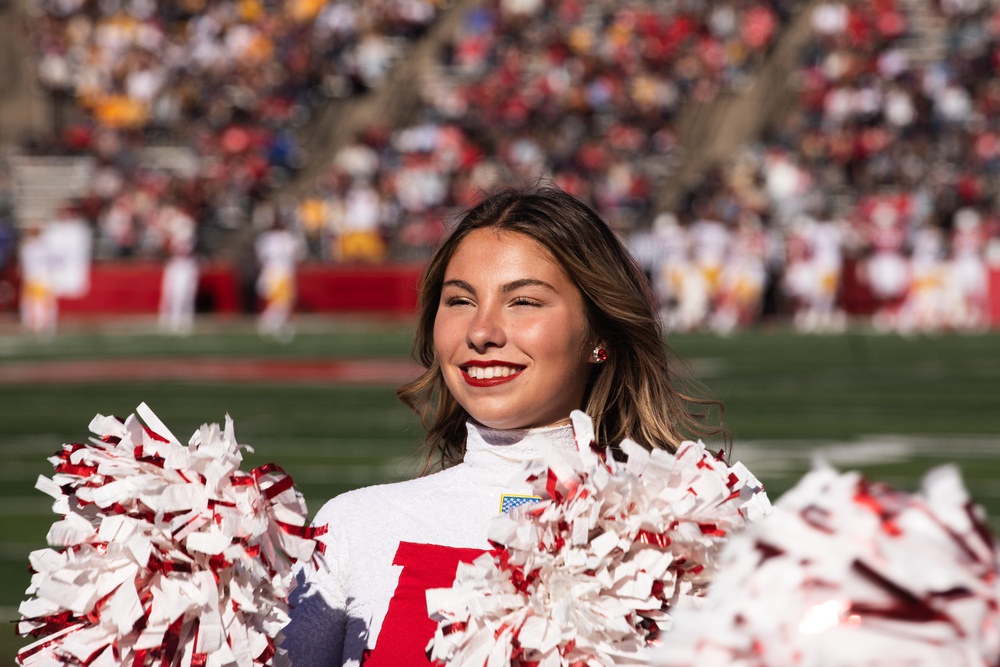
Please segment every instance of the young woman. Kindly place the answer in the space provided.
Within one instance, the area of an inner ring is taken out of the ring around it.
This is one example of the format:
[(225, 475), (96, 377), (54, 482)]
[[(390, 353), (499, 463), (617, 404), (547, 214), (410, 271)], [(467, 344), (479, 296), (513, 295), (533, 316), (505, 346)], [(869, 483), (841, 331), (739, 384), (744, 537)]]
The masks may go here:
[(489, 548), (487, 533), (492, 516), (528, 499), (525, 484), (515, 480), (525, 461), (540, 458), (544, 446), (575, 448), (568, 414), (581, 408), (593, 418), (598, 439), (610, 445), (629, 437), (646, 446), (672, 449), (687, 437), (702, 437), (720, 432), (703, 424), (691, 405), (719, 405), (680, 393), (653, 309), (645, 276), (607, 225), (587, 205), (560, 191), (548, 188), (529, 191), (507, 190), (489, 197), (467, 213), (427, 265), (421, 291), (414, 355), (427, 371), (399, 391), (400, 398), (422, 416), (427, 432), (428, 469), (439, 464), (443, 470), (410, 481), (361, 489), (335, 498), (321, 509), (314, 522), (329, 525), (326, 558), (330, 569), (302, 571), (284, 644), (295, 667), (364, 664), (368, 667), (430, 665), (424, 651), (436, 627), (426, 614), (425, 590), (451, 586), (459, 561), (470, 561)]

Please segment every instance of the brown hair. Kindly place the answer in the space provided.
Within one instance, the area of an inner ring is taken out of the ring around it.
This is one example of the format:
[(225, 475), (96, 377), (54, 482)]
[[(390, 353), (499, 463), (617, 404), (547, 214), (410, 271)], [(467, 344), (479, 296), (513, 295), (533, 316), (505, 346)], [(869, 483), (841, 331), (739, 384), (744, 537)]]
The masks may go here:
[(694, 412), (693, 405), (718, 408), (721, 421), (723, 407), (720, 401), (691, 397), (677, 388), (694, 384), (685, 364), (680, 364), (665, 344), (662, 329), (653, 310), (647, 277), (608, 225), (586, 204), (559, 189), (547, 187), (527, 189), (504, 189), (488, 197), (466, 212), (425, 268), (419, 295), (419, 316), (413, 350), (414, 359), (426, 369), (419, 378), (398, 388), (398, 397), (419, 415), (426, 430), (427, 471), (439, 455), (443, 468), (461, 461), (465, 451), (467, 413), (448, 391), (434, 350), (433, 331), (446, 268), (461, 242), (472, 231), (483, 228), (524, 235), (543, 245), (553, 256), (582, 294), (588, 321), (594, 336), (607, 344), (608, 360), (593, 369), (582, 408), (593, 420), (598, 441), (605, 445), (617, 444), (627, 436), (646, 447), (674, 450), (686, 438), (726, 434), (724, 427), (704, 424), (704, 415)]

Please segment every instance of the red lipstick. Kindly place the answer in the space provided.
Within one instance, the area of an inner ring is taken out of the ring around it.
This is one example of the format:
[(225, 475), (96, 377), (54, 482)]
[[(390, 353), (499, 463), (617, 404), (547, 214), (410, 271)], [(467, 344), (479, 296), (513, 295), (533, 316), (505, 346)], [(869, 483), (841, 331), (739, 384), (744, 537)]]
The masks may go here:
[[(466, 383), (474, 387), (491, 387), (503, 384), (511, 381), (518, 377), (523, 370), (525, 366), (499, 361), (488, 361), (474, 360), (461, 365), (462, 372), (462, 376)], [(485, 368), (490, 367), (504, 367), (516, 370), (509, 375), (505, 376), (495, 376), (491, 378), (477, 378), (469, 374), (467, 369), (473, 367)]]

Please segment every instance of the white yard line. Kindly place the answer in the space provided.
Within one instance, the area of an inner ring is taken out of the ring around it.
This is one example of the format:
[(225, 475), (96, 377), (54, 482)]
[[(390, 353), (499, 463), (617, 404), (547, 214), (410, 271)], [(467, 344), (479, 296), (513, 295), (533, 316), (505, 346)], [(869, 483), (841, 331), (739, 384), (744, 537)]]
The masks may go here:
[(1000, 437), (953, 436), (949, 435), (915, 436), (889, 434), (864, 436), (848, 441), (818, 440), (753, 440), (737, 441), (733, 449), (733, 458), (741, 461), (752, 470), (766, 470), (778, 473), (798, 469), (819, 457), (838, 467), (904, 462), (919, 457), (945, 460), (992, 459), (1000, 457)]

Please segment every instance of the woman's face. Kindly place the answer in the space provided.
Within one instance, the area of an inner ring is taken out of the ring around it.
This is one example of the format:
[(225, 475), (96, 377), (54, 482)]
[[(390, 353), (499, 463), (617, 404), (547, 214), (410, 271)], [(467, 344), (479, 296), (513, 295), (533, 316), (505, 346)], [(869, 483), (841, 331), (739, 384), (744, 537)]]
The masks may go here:
[(447, 266), (433, 332), (434, 347), (448, 389), (473, 419), (489, 427), (503, 429), (547, 426), (567, 421), (571, 410), (581, 408), (590, 367), (589, 360), (593, 345), (581, 294), (547, 248), (525, 235), (488, 229), (474, 230), (461, 242)]

